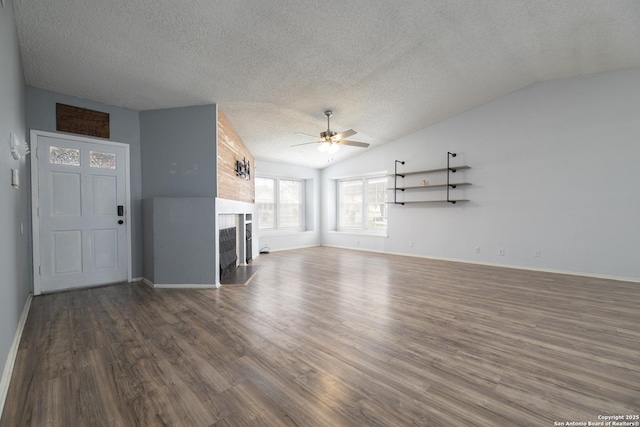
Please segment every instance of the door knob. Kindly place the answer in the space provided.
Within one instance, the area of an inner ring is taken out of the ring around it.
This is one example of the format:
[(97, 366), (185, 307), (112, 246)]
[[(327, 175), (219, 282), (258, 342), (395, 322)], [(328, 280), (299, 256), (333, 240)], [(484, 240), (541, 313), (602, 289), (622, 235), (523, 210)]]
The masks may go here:
[(122, 225), (124, 222), (123, 220), (118, 220), (118, 224)]

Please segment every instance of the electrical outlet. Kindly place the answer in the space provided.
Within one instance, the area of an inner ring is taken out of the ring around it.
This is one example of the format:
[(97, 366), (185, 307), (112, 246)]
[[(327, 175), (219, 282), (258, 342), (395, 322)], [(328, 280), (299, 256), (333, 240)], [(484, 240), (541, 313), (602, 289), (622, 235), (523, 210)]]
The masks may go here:
[(414, 242), (412, 241), (410, 241), (409, 244), (410, 247), (413, 247), (414, 246)]
[(480, 253), (481, 252), (481, 248), (480, 246), (476, 246), (475, 251), (476, 253)]
[(501, 249), (498, 249), (498, 255), (500, 256), (504, 256), (505, 252), (503, 248), (499, 248)]
[(540, 257), (541, 255), (541, 251), (538, 249), (534, 251), (534, 257)]

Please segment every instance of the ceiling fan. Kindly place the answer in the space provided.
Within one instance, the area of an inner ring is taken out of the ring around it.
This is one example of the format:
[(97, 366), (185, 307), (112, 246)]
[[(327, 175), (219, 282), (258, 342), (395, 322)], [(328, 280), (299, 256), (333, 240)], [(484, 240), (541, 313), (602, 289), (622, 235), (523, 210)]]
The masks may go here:
[[(358, 147), (367, 147), (371, 144), (361, 142), (346, 140), (345, 138), (356, 134), (357, 132), (352, 129), (338, 133), (330, 130), (330, 118), (332, 115), (332, 110), (328, 110), (323, 113), (327, 118), (327, 130), (320, 133), (320, 140), (316, 141), (292, 145), (292, 147), (317, 143), (319, 144), (318, 149), (322, 152), (335, 153), (340, 147), (340, 145), (344, 145)], [(316, 136), (304, 133), (294, 132), (295, 134), (317, 138)]]

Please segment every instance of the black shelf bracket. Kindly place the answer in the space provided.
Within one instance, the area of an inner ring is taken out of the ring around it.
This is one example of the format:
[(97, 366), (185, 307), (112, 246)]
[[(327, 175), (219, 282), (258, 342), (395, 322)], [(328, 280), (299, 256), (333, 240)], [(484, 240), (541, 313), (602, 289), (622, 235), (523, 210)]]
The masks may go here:
[[(405, 161), (403, 161), (395, 160), (394, 173), (394, 204), (399, 204), (404, 205), (404, 203), (402, 202), (397, 202), (397, 188), (398, 190), (397, 180), (398, 176), (404, 178), (404, 175), (400, 174), (398, 174), (397, 168), (399, 163), (403, 165), (405, 164)], [(401, 190), (404, 191), (404, 189)]]
[(450, 199), (450, 188), (455, 188), (455, 185), (450, 184), (450, 173), (455, 173), (456, 169), (450, 167), (450, 158), (455, 157), (458, 155), (456, 153), (448, 152), (447, 157), (447, 202), (454, 204), (456, 203), (456, 201)]

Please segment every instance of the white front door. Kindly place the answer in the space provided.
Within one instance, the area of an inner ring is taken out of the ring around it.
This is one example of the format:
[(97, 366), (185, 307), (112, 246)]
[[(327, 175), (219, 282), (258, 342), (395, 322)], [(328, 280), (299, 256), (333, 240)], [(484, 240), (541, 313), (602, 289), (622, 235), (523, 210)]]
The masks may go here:
[(34, 290), (36, 294), (74, 288), (127, 281), (130, 277), (129, 271), (128, 188), (128, 145), (79, 137), (42, 132), (32, 131), (31, 136), (32, 150), (36, 155), (32, 162), (34, 221)]

